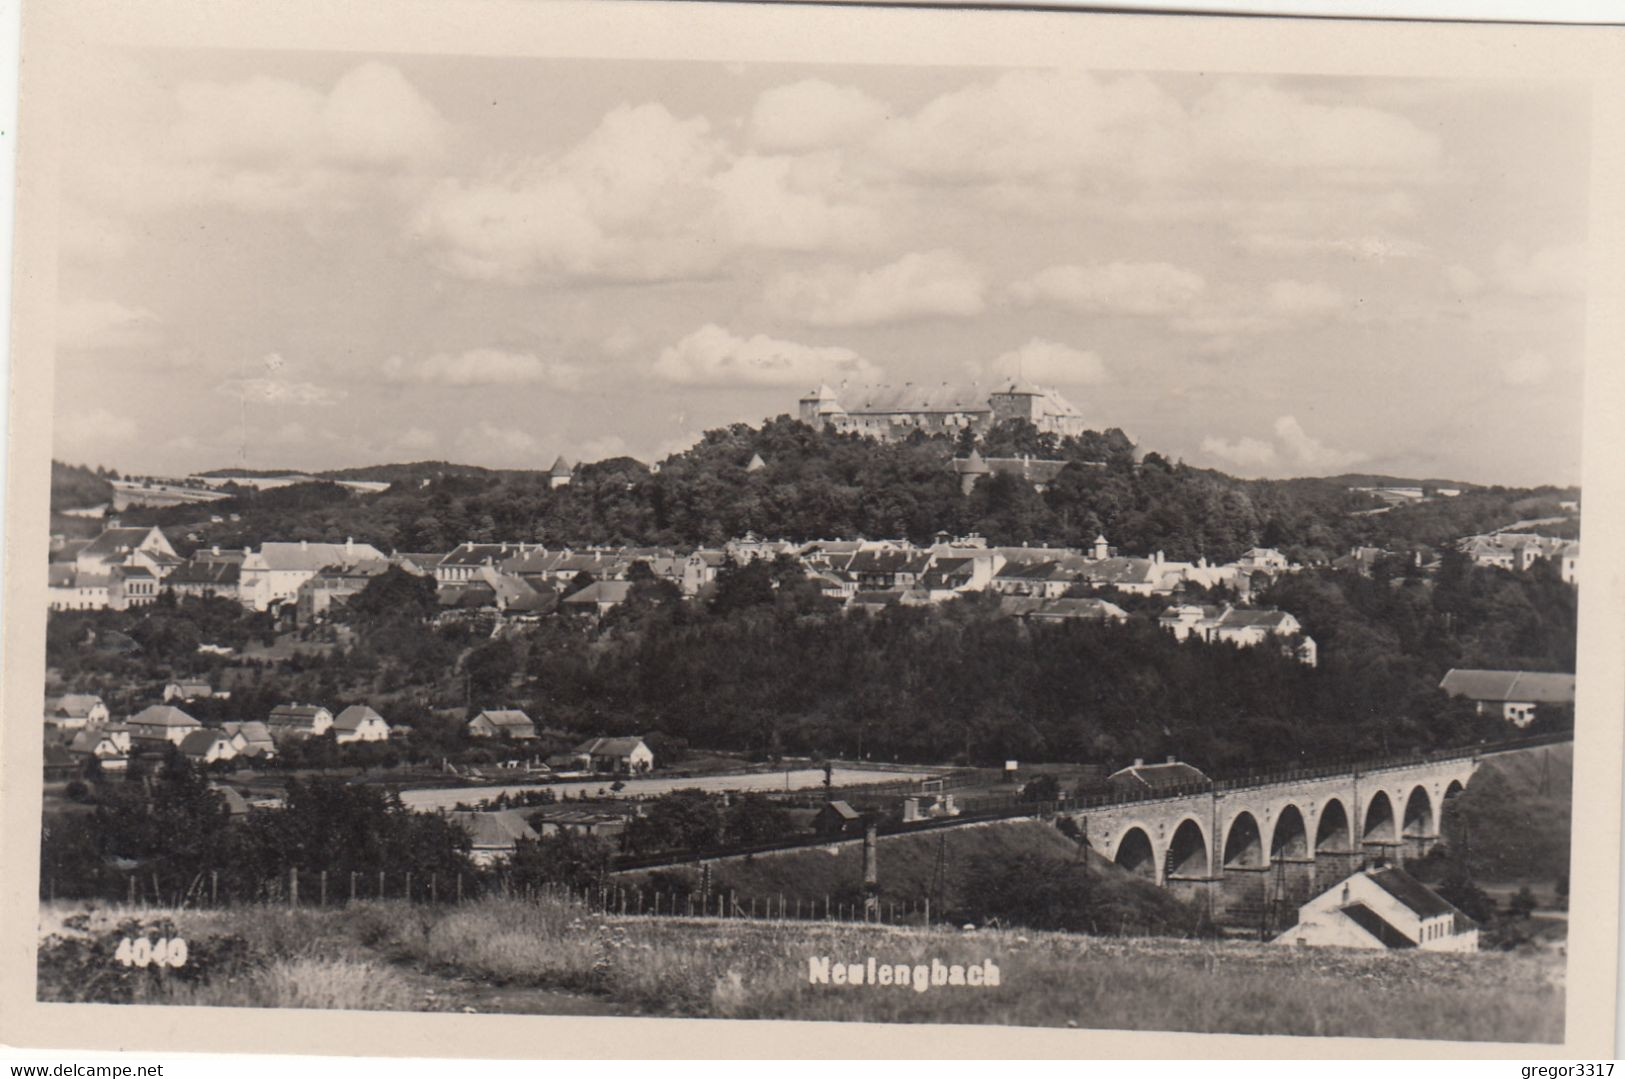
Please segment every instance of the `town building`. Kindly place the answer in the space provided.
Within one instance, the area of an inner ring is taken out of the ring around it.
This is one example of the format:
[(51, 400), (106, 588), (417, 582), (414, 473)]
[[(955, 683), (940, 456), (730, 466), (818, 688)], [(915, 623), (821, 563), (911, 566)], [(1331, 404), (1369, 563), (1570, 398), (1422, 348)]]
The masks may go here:
[(825, 803), (817, 812), (812, 823), (813, 831), (818, 835), (830, 837), (860, 833), (863, 828), (863, 816), (844, 800), (833, 800)]
[(274, 708), (265, 723), (273, 740), (277, 742), (323, 736), (332, 726), (334, 721), (332, 713), (324, 707), (314, 705), (286, 704)]
[(105, 771), (124, 771), (127, 767), (128, 744), (121, 748), (117, 740), (105, 731), (97, 729), (86, 729), (78, 732), (66, 746), (67, 751), (82, 762), (89, 758), (95, 758)]
[(220, 724), (220, 731), (229, 738), (238, 757), (250, 759), (268, 759), (276, 756), (275, 741), (267, 724), (260, 721), (228, 721)]
[(534, 739), (537, 735), (535, 724), (527, 714), (517, 709), (485, 709), (467, 722), (468, 735), (475, 738), (490, 738), (499, 737), (517, 740)]
[(1575, 675), (1563, 673), (1470, 669), (1450, 669), (1438, 686), (1452, 697), (1461, 697), (1475, 702), (1477, 712), (1481, 715), (1496, 711), (1508, 722), (1520, 728), (1528, 726), (1534, 719), (1539, 705), (1572, 705), (1575, 697)]
[(190, 732), (179, 744), (180, 752), (195, 763), (209, 765), (221, 760), (231, 760), (237, 756), (237, 751), (230, 738), (220, 730), (209, 728), (204, 728)]
[(588, 769), (593, 772), (621, 775), (637, 775), (651, 771), (655, 765), (652, 751), (639, 736), (591, 739), (577, 746), (574, 752), (578, 757), (585, 756), (588, 760)]
[(172, 705), (151, 705), (128, 719), (127, 725), (130, 736), (135, 743), (148, 746), (167, 744), (181, 745), (187, 735), (203, 727), (199, 721)]
[[(1007, 475), (1016, 477), (1030, 484), (1042, 494), (1071, 462), (1064, 460), (1042, 459), (1029, 456), (1015, 457), (983, 457), (974, 447), (966, 457), (953, 459), (951, 464), (960, 481), (961, 493), (968, 496), (982, 476)], [(1089, 463), (1084, 467), (1102, 467)]]
[(1477, 952), (1479, 940), (1479, 927), (1457, 908), (1401, 868), (1381, 867), (1360, 871), (1300, 906), (1297, 924), (1276, 937), (1274, 942), (1299, 946), (1338, 947), (1378, 950), (1415, 948), (1421, 950), (1447, 952)]
[(390, 726), (377, 711), (364, 704), (353, 704), (342, 710), (334, 718), (332, 724), (336, 742), (342, 744), (357, 742), (381, 742), (389, 740)]
[(534, 840), (538, 838), (519, 810), (496, 810), (492, 811), (455, 811), (447, 814), (450, 820), (464, 830), (471, 842), (470, 857), (476, 866), (487, 867), (509, 860), (516, 850), (519, 839)]
[(101, 727), (110, 720), (110, 712), (100, 696), (93, 694), (65, 694), (46, 702), (46, 722), (62, 731), (78, 731), (90, 727)]
[(184, 703), (212, 698), (216, 695), (210, 683), (200, 681), (168, 682), (163, 691), (162, 699), (166, 703), (179, 700)]
[(549, 489), (557, 489), (568, 486), (572, 481), (574, 474), (574, 466), (561, 454), (555, 461), (548, 474), (548, 483)]
[(202, 560), (194, 559), (179, 566), (163, 579), (163, 590), (174, 593), (178, 598), (191, 597), (219, 597), (234, 600), (240, 599), (241, 562)]
[(346, 540), (343, 544), (300, 540), (296, 542), (267, 542), (243, 560), (240, 571), (240, 600), (244, 605), (260, 611), (295, 600), (301, 586), (327, 567), (352, 566), (366, 562), (387, 563), (385, 555), (373, 545)]
[(1147, 765), (1143, 759), (1137, 758), (1133, 764), (1109, 775), (1106, 780), (1107, 786), (1115, 793), (1127, 796), (1149, 797), (1205, 790), (1211, 786), (1211, 782), (1205, 774), (1193, 766), (1179, 761), (1175, 756), (1168, 756), (1164, 763)]

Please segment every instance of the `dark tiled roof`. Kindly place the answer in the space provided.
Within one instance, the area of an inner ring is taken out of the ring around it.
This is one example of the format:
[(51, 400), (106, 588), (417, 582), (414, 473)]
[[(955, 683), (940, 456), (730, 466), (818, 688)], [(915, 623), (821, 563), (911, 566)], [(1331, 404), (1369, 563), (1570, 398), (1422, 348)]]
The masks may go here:
[(1452, 696), (1463, 696), (1473, 700), (1542, 703), (1566, 703), (1574, 701), (1575, 679), (1574, 674), (1514, 671), (1451, 669), (1443, 679), (1439, 686)]
[(1415, 947), (1416, 943), (1369, 908), (1363, 904), (1355, 903), (1341, 908), (1340, 912), (1388, 948), (1408, 948)]
[(1460, 913), (1455, 907), (1432, 890), (1400, 868), (1386, 868), (1371, 872), (1368, 878), (1420, 917), (1427, 918), (1445, 914)]

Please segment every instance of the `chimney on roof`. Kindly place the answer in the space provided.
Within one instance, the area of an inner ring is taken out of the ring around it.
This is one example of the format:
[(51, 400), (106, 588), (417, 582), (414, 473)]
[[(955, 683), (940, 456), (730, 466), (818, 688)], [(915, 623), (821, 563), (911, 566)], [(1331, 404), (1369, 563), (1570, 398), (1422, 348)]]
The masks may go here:
[(1133, 767), (1139, 768), (1144, 766), (1144, 758), (1135, 758)]
[(220, 554), (221, 548), (217, 545), (213, 545), (211, 549), (212, 554), (216, 556)]
[(1169, 754), (1166, 758), (1166, 764), (1173, 764), (1177, 763), (1176, 755)]
[(302, 551), (308, 550), (308, 540), (301, 539), (300, 546)]
[(353, 537), (347, 537), (345, 544), (345, 551), (346, 555), (353, 553)]

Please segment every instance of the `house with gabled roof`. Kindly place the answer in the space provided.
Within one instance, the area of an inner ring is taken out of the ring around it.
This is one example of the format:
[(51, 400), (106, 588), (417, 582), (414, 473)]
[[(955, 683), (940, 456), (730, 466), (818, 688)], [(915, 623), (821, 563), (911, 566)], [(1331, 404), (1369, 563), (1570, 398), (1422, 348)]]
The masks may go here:
[(646, 743), (638, 736), (609, 738), (603, 737), (586, 740), (575, 748), (575, 755), (587, 757), (592, 772), (622, 775), (644, 774), (654, 768), (654, 756)]
[(556, 460), (548, 473), (548, 483), (549, 489), (556, 489), (567, 486), (571, 483), (574, 475), (574, 466), (561, 454)]
[(337, 744), (344, 744), (354, 742), (379, 742), (389, 740), (390, 727), (380, 714), (366, 704), (352, 704), (341, 711), (333, 719), (332, 726)]
[(110, 718), (109, 709), (98, 694), (65, 694), (47, 701), (46, 721), (61, 731), (76, 731), (105, 724)]
[(179, 556), (163, 532), (156, 526), (141, 527), (112, 527), (106, 529), (76, 553), (74, 563), (80, 575), (94, 577), (110, 575), (114, 567), (127, 564), (135, 554), (156, 555), (160, 564), (173, 566), (180, 563)]
[(324, 707), (306, 704), (285, 704), (274, 708), (265, 723), (274, 741), (280, 742), (292, 739), (301, 739), (322, 736), (332, 727), (334, 718), (331, 712)]
[(231, 760), (237, 756), (237, 752), (230, 738), (221, 731), (213, 728), (202, 728), (188, 734), (179, 744), (180, 751), (189, 759), (196, 763), (208, 765), (220, 760)]
[(520, 709), (484, 709), (467, 722), (466, 728), (470, 737), (479, 738), (501, 737), (517, 740), (534, 739), (537, 735), (534, 721)]
[(240, 568), (239, 595), (244, 605), (259, 610), (294, 600), (303, 584), (328, 567), (350, 567), (362, 563), (387, 563), (387, 557), (373, 545), (348, 539), (343, 543), (308, 541), (262, 543), (260, 549), (246, 556)]
[(1305, 903), (1299, 909), (1298, 923), (1275, 938), (1275, 943), (1299, 946), (1339, 947), (1369, 949), (1413, 949), (1447, 952), (1477, 952), (1480, 932), (1476, 923), (1433, 890), (1399, 867), (1381, 866), (1362, 870)]
[(269, 759), (276, 755), (275, 742), (267, 725), (260, 721), (227, 721), (219, 725), (223, 734), (230, 738), (238, 756), (244, 758)]
[(1106, 782), (1113, 791), (1124, 794), (1148, 796), (1171, 793), (1205, 790), (1211, 786), (1211, 781), (1203, 772), (1189, 764), (1178, 761), (1176, 757), (1170, 756), (1162, 763), (1148, 764), (1142, 759), (1137, 758), (1132, 765), (1108, 775)]
[(98, 760), (104, 769), (110, 771), (124, 770), (127, 765), (127, 745), (122, 749), (116, 739), (105, 731), (98, 729), (86, 729), (78, 732), (66, 747), (68, 752), (81, 760), (92, 757)]
[(1534, 720), (1538, 705), (1572, 705), (1575, 698), (1575, 674), (1565, 673), (1471, 669), (1450, 669), (1438, 687), (1453, 697), (1461, 697), (1475, 702), (1477, 712), (1482, 715), (1497, 710), (1508, 723), (1525, 728)]
[(588, 613), (594, 616), (601, 616), (625, 601), (630, 593), (633, 582), (621, 580), (598, 580), (564, 597), (561, 602), (563, 609)]
[(236, 600), (240, 597), (241, 563), (208, 559), (200, 561), (194, 559), (177, 567), (163, 578), (163, 590), (172, 592), (178, 597), (222, 597)]
[(152, 744), (168, 743), (178, 745), (192, 732), (203, 727), (200, 722), (183, 711), (170, 705), (151, 705), (128, 719), (127, 725), (132, 740), (137, 743)]
[(166, 684), (163, 693), (163, 699), (166, 703), (177, 700), (187, 702), (213, 698), (214, 691), (210, 683), (202, 681), (174, 681)]
[(470, 858), (478, 866), (487, 867), (512, 858), (520, 839), (534, 840), (539, 837), (526, 820), (524, 814), (517, 810), (494, 810), (490, 811), (453, 811), (446, 815), (465, 832), (470, 840)]

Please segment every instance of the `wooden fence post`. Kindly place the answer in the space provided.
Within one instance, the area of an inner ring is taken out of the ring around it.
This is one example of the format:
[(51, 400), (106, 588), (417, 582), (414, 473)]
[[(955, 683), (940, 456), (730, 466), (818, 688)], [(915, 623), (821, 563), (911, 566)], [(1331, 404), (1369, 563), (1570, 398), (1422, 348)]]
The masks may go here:
[(356, 901), (357, 881), (357, 871), (351, 870), (349, 876), (349, 901), (352, 905)]
[(211, 870), (210, 874), (211, 882), (211, 906), (218, 906), (218, 870)]
[(412, 901), (411, 882), (412, 874), (409, 869), (405, 874), (405, 897), (408, 902)]
[(134, 908), (136, 901), (136, 884), (135, 877), (132, 873), (128, 879), (128, 893), (127, 906)]
[(298, 903), (298, 872), (297, 867), (290, 867), (289, 874), (289, 903), (290, 907), (296, 907)]
[(383, 870), (378, 871), (378, 889), (376, 898), (380, 900), (384, 899), (385, 885), (385, 874)]
[(327, 904), (327, 883), (328, 871), (324, 869), (320, 871), (319, 880), (319, 905), (324, 908)]

